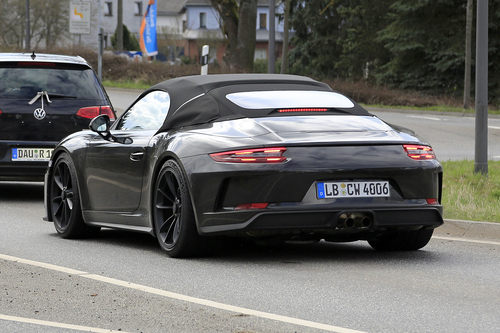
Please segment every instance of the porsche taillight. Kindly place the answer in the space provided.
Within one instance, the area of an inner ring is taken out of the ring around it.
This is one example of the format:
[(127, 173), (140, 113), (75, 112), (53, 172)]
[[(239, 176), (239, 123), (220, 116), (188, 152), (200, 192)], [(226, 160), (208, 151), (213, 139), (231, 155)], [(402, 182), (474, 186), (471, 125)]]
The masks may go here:
[(80, 108), (78, 111), (76, 115), (83, 118), (92, 119), (99, 115), (104, 114), (108, 115), (112, 120), (115, 119), (114, 113), (113, 112), (110, 106), (94, 106), (92, 107), (88, 107)]
[(286, 150), (286, 148), (281, 147), (277, 148), (267, 148), (249, 149), (225, 152), (210, 154), (211, 158), (217, 162), (236, 163), (278, 163), (286, 161), (288, 159), (282, 155)]
[(433, 150), (430, 146), (422, 145), (403, 145), (403, 147), (410, 158), (414, 159), (415, 160), (429, 160), (436, 159), (436, 156)]

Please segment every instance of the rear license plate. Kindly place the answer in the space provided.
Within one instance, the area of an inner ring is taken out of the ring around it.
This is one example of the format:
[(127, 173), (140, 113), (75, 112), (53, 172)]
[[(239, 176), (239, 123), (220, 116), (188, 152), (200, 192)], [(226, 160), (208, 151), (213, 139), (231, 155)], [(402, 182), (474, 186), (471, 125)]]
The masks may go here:
[(317, 195), (319, 199), (334, 198), (345, 198), (368, 197), (390, 197), (389, 182), (387, 181), (369, 181), (367, 182), (321, 182), (317, 183)]
[(53, 149), (49, 148), (12, 148), (12, 161), (49, 161), (52, 153)]

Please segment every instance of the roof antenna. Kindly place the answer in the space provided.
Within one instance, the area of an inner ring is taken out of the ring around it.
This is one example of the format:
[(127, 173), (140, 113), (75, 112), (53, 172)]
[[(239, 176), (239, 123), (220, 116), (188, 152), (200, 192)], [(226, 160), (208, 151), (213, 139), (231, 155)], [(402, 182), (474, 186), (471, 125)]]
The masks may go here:
[(36, 57), (34, 50), (31, 56), (31, 57), (33, 61)]

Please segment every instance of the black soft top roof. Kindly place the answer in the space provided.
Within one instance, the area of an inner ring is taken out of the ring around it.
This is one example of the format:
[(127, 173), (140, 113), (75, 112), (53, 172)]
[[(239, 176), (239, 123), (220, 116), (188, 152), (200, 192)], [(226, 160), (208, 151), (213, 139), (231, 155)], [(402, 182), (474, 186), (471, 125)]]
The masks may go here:
[[(141, 94), (140, 98), (152, 91), (159, 90), (167, 91), (170, 96), (170, 111), (160, 131), (184, 126), (207, 123), (212, 121), (248, 117), (260, 117), (268, 115), (273, 109), (248, 110), (240, 107), (226, 99), (226, 95), (235, 92), (258, 91), (296, 90), (333, 91), (327, 84), (305, 77), (292, 75), (270, 74), (223, 74), (219, 75), (202, 75), (181, 77), (164, 81), (153, 86)], [(338, 110), (349, 114), (370, 115), (367, 111), (354, 102), (354, 108)]]

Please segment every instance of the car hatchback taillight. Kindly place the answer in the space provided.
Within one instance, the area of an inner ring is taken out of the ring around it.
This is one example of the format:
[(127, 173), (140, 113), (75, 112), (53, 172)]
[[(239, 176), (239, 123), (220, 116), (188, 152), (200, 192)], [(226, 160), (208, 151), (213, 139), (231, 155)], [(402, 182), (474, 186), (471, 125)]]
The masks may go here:
[(108, 115), (111, 119), (115, 119), (115, 117), (110, 106), (95, 106), (91, 107), (88, 107), (80, 108), (77, 113), (76, 115), (83, 118), (92, 119), (99, 115), (104, 114)]
[(286, 151), (286, 148), (281, 147), (279, 148), (269, 148), (249, 149), (234, 151), (210, 154), (210, 155), (216, 162), (237, 163), (279, 163), (287, 160), (287, 158), (281, 155)]
[(436, 159), (436, 156), (432, 148), (433, 147), (422, 145), (403, 145), (403, 147), (407, 153), (409, 157), (415, 160), (427, 160)]

